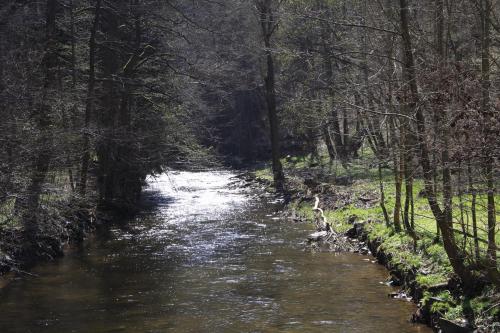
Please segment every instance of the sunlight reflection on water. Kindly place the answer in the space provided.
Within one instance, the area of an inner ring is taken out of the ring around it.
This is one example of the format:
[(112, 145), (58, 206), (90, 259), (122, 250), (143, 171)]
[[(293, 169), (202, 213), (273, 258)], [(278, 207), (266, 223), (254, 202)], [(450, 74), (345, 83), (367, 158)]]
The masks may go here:
[(83, 250), (67, 256), (59, 262), (40, 265), (34, 272), (41, 277), (34, 280), (28, 277), (15, 281), (2, 293), (0, 301), (0, 332), (93, 332), (373, 332), (430, 332), (426, 327), (409, 325), (408, 318), (415, 305), (387, 299), (388, 286), (378, 284), (387, 277), (384, 268), (363, 260), (362, 256), (350, 254), (315, 253), (304, 249), (302, 242), (313, 226), (284, 220), (276, 213), (281, 207), (280, 200), (259, 189), (245, 187), (229, 171), (173, 172), (148, 179), (149, 185), (144, 195), (149, 208), (133, 220), (114, 226), (102, 237), (88, 243)]

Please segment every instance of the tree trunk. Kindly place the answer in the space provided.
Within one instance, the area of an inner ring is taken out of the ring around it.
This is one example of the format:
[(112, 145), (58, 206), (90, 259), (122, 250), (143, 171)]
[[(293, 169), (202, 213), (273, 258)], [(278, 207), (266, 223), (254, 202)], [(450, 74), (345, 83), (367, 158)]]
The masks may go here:
[(274, 184), (275, 188), (279, 191), (284, 190), (284, 175), (280, 157), (281, 157), (280, 146), (279, 123), (276, 105), (275, 76), (274, 61), (271, 48), (271, 37), (276, 28), (275, 16), (273, 12), (272, 4), (272, 0), (263, 0), (258, 2), (259, 11), (264, 42), (266, 62), (266, 69), (265, 84), (267, 108), (270, 127), (270, 131), (272, 155), (272, 164)]
[(480, 253), (478, 233), (477, 222), (476, 209), (477, 191), (473, 183), (471, 164), (469, 159), (467, 168), (468, 176), (469, 187), (469, 191), (471, 195), (471, 213), (473, 233), (474, 243), (474, 248), (475, 258), (478, 262), (480, 258)]
[(485, 166), (487, 185), (487, 205), (488, 237), (487, 258), (488, 274), (491, 281), (500, 286), (500, 275), (497, 264), (496, 227), (495, 190), (494, 179), (494, 163), (495, 159), (494, 152), (496, 132), (495, 133), (497, 119), (491, 110), (490, 99), (490, 71), (491, 17), (492, 5), (491, 0), (481, 0), (480, 4), (481, 16), (481, 56), (482, 60), (481, 69), (481, 84), (482, 92), (481, 111), (486, 122), (488, 143), (484, 154), (486, 157)]
[(339, 159), (345, 168), (347, 165), (347, 150), (345, 144), (345, 136), (347, 128), (344, 128), (344, 133), (341, 130), (340, 122), (341, 122), (338, 111), (334, 102), (335, 93), (334, 84), (333, 65), (327, 47), (328, 40), (327, 35), (327, 28), (323, 25), (321, 26), (322, 40), (322, 55), (326, 76), (328, 86), (327, 89), (332, 104), (330, 106), (331, 109), (328, 124), (331, 141), (329, 142), (333, 142), (335, 154), (335, 158)]
[(120, 74), (124, 61), (123, 53), (124, 37), (119, 27), (126, 22), (123, 13), (129, 5), (125, 2), (114, 0), (106, 3), (107, 6), (106, 10), (102, 10), (100, 15), (99, 26), (102, 33), (107, 40), (116, 41), (113, 43), (100, 43), (98, 51), (103, 80), (100, 100), (102, 111), (96, 116), (98, 127), (99, 138), (96, 143), (96, 150), (98, 162), (97, 182), (100, 202), (105, 205), (114, 205), (117, 192), (116, 190), (117, 178), (120, 171), (118, 167), (120, 162), (120, 157), (118, 151), (118, 138), (117, 134), (118, 130), (117, 118), (120, 110), (121, 96), (120, 91), (122, 85), (115, 80)]
[(332, 141), (328, 125), (327, 126), (326, 124), (322, 126), (323, 134), (323, 136), (330, 160), (330, 162), (333, 162), (334, 161), (336, 156), (335, 149), (334, 145)]
[(274, 62), (270, 48), (270, 44), (268, 39), (266, 39), (266, 44), (267, 74), (265, 79), (266, 91), (266, 99), (267, 103), (270, 128), (271, 141), (273, 170), (274, 184), (277, 190), (283, 190), (284, 184), (284, 176), (280, 159), (281, 155), (280, 151), (279, 126), (276, 107), (275, 84)]
[(22, 219), (24, 226), (24, 231), (27, 238), (33, 241), (37, 236), (39, 229), (37, 221), (39, 210), (39, 203), (44, 183), (45, 183), (52, 156), (53, 135), (51, 129), (51, 115), (52, 109), (48, 97), (50, 96), (53, 85), (56, 80), (56, 73), (58, 61), (56, 33), (57, 33), (56, 20), (57, 0), (46, 0), (45, 54), (43, 60), (44, 76), (43, 90), (40, 104), (35, 106), (34, 117), (37, 128), (40, 134), (36, 146), (37, 150), (34, 157), (33, 169), (25, 195), (16, 202), (16, 210), (20, 209), (22, 212)]
[[(414, 228), (413, 201), (413, 181), (412, 146), (413, 138), (412, 134), (406, 133), (403, 136), (403, 142), (404, 140), (403, 149), (404, 149), (402, 162), (403, 161), (405, 166), (402, 166), (404, 169), (403, 173), (405, 185), (405, 198), (403, 218), (403, 223), (405, 227), (407, 234), (413, 239), (414, 249), (416, 251), (417, 241), (417, 236)], [(404, 121), (403, 127), (404, 127), (403, 131), (406, 131), (409, 126), (408, 122)]]
[[(436, 23), (435, 48), (437, 56), (437, 69), (442, 68), (445, 59), (444, 48), (444, 4), (443, 0), (435, 0)], [(447, 125), (443, 123), (445, 118), (443, 114), (447, 111), (435, 108), (433, 117), (434, 123), (434, 135), (444, 134), (441, 130)], [(438, 183), (437, 180), (437, 165), (436, 150), (432, 149), (432, 174), (434, 191), (437, 192)], [(436, 243), (440, 238), (440, 230), (437, 220), (436, 223)], [(443, 182), (446, 177), (444, 167), (443, 169)], [(445, 165), (443, 162), (443, 168)], [(446, 157), (445, 153), (444, 157)]]
[(394, 225), (396, 232), (401, 232), (401, 208), (402, 186), (402, 164), (401, 153), (398, 154), (399, 151), (400, 153), (402, 148), (400, 145), (396, 145), (393, 149), (395, 150), (393, 160), (393, 168), (395, 183), (395, 202), (393, 214)]
[(379, 162), (378, 167), (379, 184), (380, 192), (380, 205), (383, 213), (386, 226), (390, 226), (390, 219), (385, 204), (385, 195), (383, 179), (382, 174), (382, 167), (381, 162)]
[[(74, 4), (73, 0), (70, 0), (69, 7), (70, 5), (70, 22), (71, 44), (71, 86), (72, 92), (76, 97), (77, 73), (76, 68), (77, 64), (76, 49), (76, 43), (75, 20), (75, 11)], [(75, 192), (75, 177), (73, 171), (73, 164), (70, 158), (71, 149), (68, 149), (66, 160), (68, 171), (68, 178), (72, 192)], [(72, 113), (70, 118), (75, 124), (74, 119), (77, 112), (77, 103), (75, 102), (72, 109)], [(71, 124), (67, 124), (65, 128), (70, 128)]]
[(462, 165), (461, 161), (459, 161), (458, 166), (457, 177), (458, 175), (457, 183), (459, 203), (460, 215), (460, 223), (463, 235), (462, 250), (462, 251), (466, 251), (466, 249), (468, 238), (468, 233), (469, 225), (465, 223), (464, 212), (463, 194), (462, 179)]
[(493, 162), (491, 157), (487, 162), (487, 170), (486, 168), (487, 176), (487, 192), (488, 237), (488, 246), (487, 250), (488, 264), (488, 271), (490, 278), (495, 284), (500, 285), (500, 274), (498, 270), (497, 258), (496, 233), (496, 220), (495, 195), (494, 177)]
[(89, 42), (89, 73), (84, 121), (83, 146), (83, 152), (81, 160), (81, 170), (79, 186), (79, 191), (80, 195), (84, 196), (86, 192), (88, 171), (90, 158), (90, 122), (92, 117), (95, 95), (95, 69), (96, 47), (96, 35), (101, 9), (101, 0), (96, 0), (94, 16)]

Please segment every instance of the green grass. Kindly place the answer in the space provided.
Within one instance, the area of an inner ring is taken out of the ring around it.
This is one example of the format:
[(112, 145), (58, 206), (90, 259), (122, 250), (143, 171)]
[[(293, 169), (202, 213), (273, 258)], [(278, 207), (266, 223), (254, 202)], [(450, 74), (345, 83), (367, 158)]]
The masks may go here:
[[(350, 163), (348, 171), (339, 165), (331, 166), (326, 155), (321, 155), (319, 167), (323, 173), (333, 174), (338, 177), (350, 175), (356, 181), (354, 185), (350, 187), (350, 190), (359, 193), (365, 191), (379, 192), (378, 168), (372, 167), (375, 162), (372, 158), (369, 152), (365, 152), (363, 159)], [(414, 179), (413, 192), (415, 211), (415, 221), (418, 229), (419, 228), (432, 233), (436, 233), (436, 224), (426, 198), (418, 195), (424, 190), (424, 185), (422, 179)], [(391, 214), (395, 203), (395, 193), (394, 178), (391, 170), (387, 168), (382, 169), (385, 192), (385, 203)], [(309, 170), (310, 157), (299, 156), (295, 157), (282, 158), (282, 162), (285, 172), (293, 177), (293, 171)], [(480, 192), (477, 196), (477, 219), (480, 223), (481, 235), (485, 235), (485, 226), (487, 218), (487, 209), (486, 211), (487, 199), (486, 194)], [(357, 213), (364, 217), (370, 217), (381, 216), (382, 211), (379, 205), (372, 207), (365, 211), (355, 211), (357, 207), (348, 207), (352, 212), (350, 215)], [(272, 181), (272, 172), (269, 164), (268, 166), (255, 171), (256, 177)], [(460, 212), (458, 208), (460, 204), (459, 196), (453, 197), (453, 203), (455, 207), (454, 214), (454, 218), (457, 223), (460, 219)], [(463, 206), (465, 211), (470, 210), (471, 202), (471, 195), (467, 194), (462, 194)], [(497, 212), (500, 212), (500, 193), (495, 196)], [(470, 228), (472, 223), (470, 215), (464, 214), (464, 221), (469, 223)], [(402, 200), (404, 200), (405, 191), (403, 185), (402, 194)], [(343, 218), (343, 214), (340, 213), (338, 217)]]
[(273, 176), (271, 168), (263, 168), (255, 171), (254, 172), (254, 176), (258, 179), (264, 180), (267, 181), (273, 181)]
[(430, 308), (432, 313), (437, 313), (452, 321), (458, 321), (467, 316), (467, 314), (471, 314), (479, 323), (485, 319), (491, 322), (498, 322), (500, 314), (500, 308), (498, 305), (498, 295), (494, 290), (493, 293), (490, 289), (486, 289), (481, 295), (473, 298), (465, 297), (457, 299), (452, 296), (449, 291), (444, 291), (434, 294), (428, 292), (424, 293), (423, 303), (429, 302), (433, 296), (434, 300)]
[[(365, 151), (362, 159), (355, 161), (350, 164), (348, 172), (341, 165), (333, 166), (328, 162), (328, 156), (321, 155), (319, 168), (321, 172), (334, 174), (338, 177), (350, 175), (356, 182), (348, 189), (358, 195), (367, 192), (379, 194), (378, 168), (372, 167), (375, 163), (369, 151)], [(418, 195), (423, 192), (424, 186), (423, 179), (414, 179), (413, 192), (416, 231), (422, 238), (437, 234), (436, 222), (430, 209), (427, 198)], [(354, 205), (350, 205), (338, 210), (326, 212), (327, 217), (337, 223), (341, 223), (352, 215), (356, 215), (361, 219), (379, 220), (383, 217), (381, 208), (379, 204), (368, 208), (359, 208)], [(477, 197), (476, 212), (478, 224), (478, 237), (487, 240), (487, 197), (485, 193), (479, 193)], [(385, 205), (392, 219), (395, 203), (395, 181), (391, 170), (384, 168), (382, 174), (385, 192)], [(310, 157), (298, 156), (300, 157), (290, 157), (282, 159), (283, 166), (286, 173), (293, 177), (294, 172), (309, 169)], [(466, 232), (472, 235), (472, 220), (470, 209), (472, 199), (470, 194), (462, 194), (463, 219)], [(455, 229), (461, 230), (460, 200), (457, 194), (453, 199)], [(256, 176), (272, 182), (272, 173), (269, 167), (255, 171)], [(500, 213), (500, 194), (495, 195), (496, 211)], [(467, 242), (468, 250), (472, 252), (471, 246), (473, 245), (469, 236)], [(480, 243), (481, 250), (485, 251), (487, 243)], [(402, 204), (404, 204), (405, 189), (403, 185), (402, 194)], [(463, 241), (462, 237), (457, 233), (457, 241)], [(500, 236), (496, 240), (500, 247)], [(497, 233), (500, 229), (500, 223), (497, 227)]]
[(15, 227), (19, 224), (19, 220), (18, 217), (13, 214), (14, 211), (15, 199), (10, 199), (0, 204), (0, 228), (4, 227), (11, 227), (9, 228)]

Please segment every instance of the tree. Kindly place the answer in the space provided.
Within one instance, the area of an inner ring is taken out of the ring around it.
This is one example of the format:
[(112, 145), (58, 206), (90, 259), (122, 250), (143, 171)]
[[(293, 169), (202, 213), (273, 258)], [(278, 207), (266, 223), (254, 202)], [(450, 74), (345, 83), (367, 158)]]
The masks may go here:
[(270, 129), (272, 156), (272, 162), (274, 185), (278, 191), (282, 191), (284, 187), (284, 177), (283, 168), (281, 163), (279, 123), (277, 112), (276, 101), (275, 72), (275, 68), (271, 43), (272, 37), (278, 27), (278, 18), (276, 12), (280, 5), (273, 0), (257, 0), (256, 4), (262, 31), (262, 36), (265, 48), (264, 52), (266, 60), (265, 89), (267, 107)]
[(498, 119), (491, 110), (490, 91), (490, 38), (492, 4), (490, 0), (480, 0), (481, 42), (481, 113), (483, 113), (487, 128), (486, 138), (487, 142), (485, 156), (487, 187), (487, 226), (488, 230), (487, 267), (490, 278), (500, 286), (500, 275), (497, 264), (496, 225), (495, 190), (494, 179), (494, 162), (495, 156), (492, 148), (496, 144), (491, 138), (495, 137), (495, 132), (498, 128)]
[(58, 9), (58, 4), (56, 0), (46, 0), (45, 27), (44, 54), (42, 60), (43, 75), (42, 92), (32, 110), (35, 127), (37, 131), (36, 151), (33, 158), (32, 164), (33, 168), (31, 174), (28, 185), (23, 196), (16, 203), (16, 210), (21, 212), (26, 238), (33, 241), (38, 237), (39, 231), (38, 218), (40, 197), (42, 193), (42, 186), (44, 185), (52, 158), (53, 135), (51, 126), (52, 116), (51, 95), (55, 90), (58, 61), (57, 21), (56, 17)]
[[(417, 130), (417, 142), (420, 152), (421, 165), (423, 169), (426, 195), (431, 209), (442, 233), (444, 247), (455, 272), (461, 279), (467, 292), (471, 292), (474, 287), (474, 280), (470, 270), (466, 266), (464, 262), (465, 254), (461, 252), (456, 243), (453, 230), (451, 216), (451, 192), (448, 185), (450, 180), (446, 171), (443, 178), (446, 189), (443, 194), (444, 196), (445, 207), (444, 211), (440, 208), (432, 182), (432, 169), (430, 164), (428, 148), (425, 139), (426, 127), (424, 114), (419, 106), (420, 100), (417, 84), (416, 68), (413, 53), (412, 42), (409, 27), (409, 9), (407, 0), (400, 0), (400, 16), (402, 36), (402, 41), (405, 58), (404, 65), (406, 81), (409, 86), (409, 96), (408, 107), (415, 112), (416, 116)], [(444, 152), (444, 157), (447, 158), (447, 152)]]
[(80, 195), (84, 196), (86, 192), (87, 184), (88, 171), (90, 159), (90, 124), (93, 114), (95, 99), (95, 77), (96, 67), (95, 63), (96, 59), (96, 35), (101, 13), (101, 0), (96, 0), (94, 11), (94, 17), (90, 32), (89, 45), (89, 73), (85, 108), (84, 121), (83, 146), (82, 150), (81, 173), (79, 185), (79, 191)]

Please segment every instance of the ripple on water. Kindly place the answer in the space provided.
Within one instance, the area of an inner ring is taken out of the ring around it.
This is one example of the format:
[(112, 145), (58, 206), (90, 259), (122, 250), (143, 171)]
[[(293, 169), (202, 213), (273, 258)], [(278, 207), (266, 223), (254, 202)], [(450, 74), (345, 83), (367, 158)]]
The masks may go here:
[(148, 178), (149, 187), (145, 192), (145, 199), (149, 204), (146, 211), (126, 227), (112, 229), (109, 238), (101, 242), (91, 243), (85, 254), (69, 255), (56, 264), (42, 265), (34, 272), (41, 276), (35, 281), (14, 281), (2, 295), (0, 302), (0, 332), (125, 332), (385, 332), (427, 332), (422, 328), (409, 325), (407, 319), (414, 305), (386, 299), (390, 287), (377, 283), (385, 278), (386, 272), (377, 265), (362, 261), (358, 256), (303, 252), (300, 243), (311, 230), (311, 226), (282, 220), (276, 212), (281, 206), (281, 199), (252, 188), (238, 188), (230, 172), (187, 172), (181, 171)]

